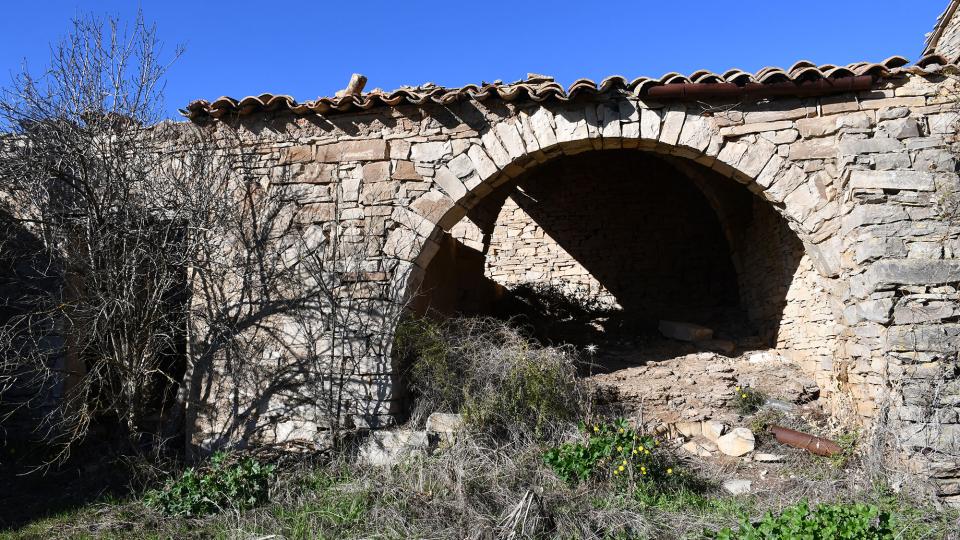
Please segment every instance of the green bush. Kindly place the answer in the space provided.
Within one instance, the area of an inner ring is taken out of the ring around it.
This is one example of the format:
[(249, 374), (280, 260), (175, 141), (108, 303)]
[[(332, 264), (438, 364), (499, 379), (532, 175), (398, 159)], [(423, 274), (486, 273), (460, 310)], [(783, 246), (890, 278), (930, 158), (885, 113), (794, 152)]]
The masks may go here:
[(758, 522), (752, 523), (745, 519), (736, 531), (726, 528), (714, 533), (707, 533), (706, 537), (721, 540), (783, 540), (802, 539), (825, 540), (880, 540), (893, 538), (891, 518), (889, 513), (880, 511), (876, 506), (861, 504), (820, 504), (811, 510), (807, 502), (803, 501), (787, 508), (777, 516), (768, 513)]
[(228, 463), (228, 454), (218, 453), (211, 458), (209, 469), (188, 468), (179, 479), (168, 481), (162, 489), (148, 491), (143, 502), (148, 506), (172, 515), (199, 516), (216, 513), (225, 508), (247, 509), (266, 502), (269, 498), (268, 488), (275, 471), (274, 465), (265, 465), (252, 458), (246, 458), (232, 464)]
[(625, 420), (619, 419), (612, 423), (598, 423), (589, 427), (581, 425), (586, 437), (584, 442), (565, 443), (549, 450), (544, 455), (544, 462), (554, 470), (556, 474), (569, 483), (575, 483), (595, 478), (631, 478), (637, 481), (657, 484), (675, 473), (673, 466), (669, 464), (657, 450), (658, 442), (652, 437), (639, 434), (628, 426)]

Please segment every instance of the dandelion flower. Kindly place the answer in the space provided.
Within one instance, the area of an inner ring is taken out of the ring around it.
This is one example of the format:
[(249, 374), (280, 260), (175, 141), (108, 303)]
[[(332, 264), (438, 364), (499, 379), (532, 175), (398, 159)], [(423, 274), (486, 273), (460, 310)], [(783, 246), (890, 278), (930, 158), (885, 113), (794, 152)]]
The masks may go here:
[(626, 468), (622, 465), (621, 464), (618, 468), (618, 472), (621, 471), (622, 471)]
[(622, 465), (627, 465), (627, 463), (628, 463), (626, 459), (625, 458), (622, 462)]
[(593, 428), (594, 432), (599, 432), (599, 427), (598, 425), (594, 425)]
[(637, 449), (634, 449), (632, 452), (633, 455), (636, 455), (638, 453)]
[(649, 455), (650, 454), (650, 450), (645, 450), (645, 452), (644, 450), (645, 454)]
[(741, 394), (741, 396), (744, 400), (745, 399), (747, 398), (747, 394), (743, 393), (745, 394)]
[(626, 433), (625, 432), (624, 428), (620, 428), (619, 431), (620, 434)]
[(738, 393), (741, 392), (741, 388), (742, 387), (738, 386), (736, 387), (735, 388), (735, 389)]
[(645, 449), (644, 444), (643, 446), (642, 444), (638, 446), (639, 450), (643, 451)]
[(619, 471), (618, 470), (614, 470), (614, 475), (618, 475), (619, 473)]
[(617, 450), (618, 452), (622, 452), (623, 448), (622, 446), (617, 446)]
[(666, 471), (667, 474), (670, 475), (671, 475), (673, 471), (672, 472), (672, 468), (668, 468)]

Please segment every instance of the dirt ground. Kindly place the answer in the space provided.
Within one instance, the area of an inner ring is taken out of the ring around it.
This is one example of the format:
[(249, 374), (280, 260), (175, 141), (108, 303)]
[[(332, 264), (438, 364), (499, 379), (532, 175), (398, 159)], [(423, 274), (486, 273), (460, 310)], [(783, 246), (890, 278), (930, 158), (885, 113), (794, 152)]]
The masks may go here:
[[(694, 344), (662, 339), (641, 346), (599, 346), (591, 353), (598, 372), (589, 376), (605, 402), (616, 407), (623, 416), (664, 438), (690, 465), (721, 483), (730, 480), (747, 480), (750, 494), (776, 497), (782, 493), (822, 492), (834, 484), (859, 481), (854, 469), (844, 470), (843, 465), (779, 443), (767, 430), (768, 424), (776, 424), (820, 435), (830, 435), (829, 420), (818, 401), (820, 391), (814, 381), (774, 349), (761, 349), (730, 355), (699, 351)], [(719, 450), (715, 440), (704, 436), (701, 426), (704, 421), (719, 422), (726, 433), (735, 428), (748, 428), (754, 433), (756, 449), (740, 457), (728, 456)], [(737, 387), (763, 393), (766, 403), (753, 413), (743, 413), (737, 406), (742, 394)]]

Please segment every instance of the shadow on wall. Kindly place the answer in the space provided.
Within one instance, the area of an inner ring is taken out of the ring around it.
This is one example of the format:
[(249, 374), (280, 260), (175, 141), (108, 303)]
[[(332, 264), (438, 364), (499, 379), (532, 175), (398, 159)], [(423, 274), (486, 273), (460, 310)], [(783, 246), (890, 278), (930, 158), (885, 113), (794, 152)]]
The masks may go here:
[(507, 290), (530, 292), (530, 284), (575, 298), (607, 318), (614, 317), (621, 332), (652, 335), (660, 319), (690, 321), (715, 327), (720, 335), (745, 343), (751, 340), (759, 347), (776, 345), (788, 291), (803, 254), (802, 245), (775, 209), (732, 180), (686, 160), (627, 150), (606, 150), (556, 158), (487, 196), (443, 241), (442, 248), (427, 270), (419, 306), (437, 308), (440, 313), (517, 315), (518, 297)]

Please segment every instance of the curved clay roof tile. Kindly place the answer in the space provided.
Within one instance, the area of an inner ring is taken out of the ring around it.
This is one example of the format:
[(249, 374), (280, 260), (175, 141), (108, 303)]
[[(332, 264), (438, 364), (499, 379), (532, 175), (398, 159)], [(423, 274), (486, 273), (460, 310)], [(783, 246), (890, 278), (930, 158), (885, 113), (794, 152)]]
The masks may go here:
[(940, 65), (942, 66), (950, 64), (949, 60), (945, 57), (939, 54), (931, 54), (923, 57), (917, 61), (915, 65), (919, 67), (924, 68), (931, 65)]
[(604, 92), (616, 89), (624, 89), (627, 87), (628, 83), (627, 79), (620, 75), (613, 75), (607, 77), (602, 80), (599, 86), (599, 91)]
[(907, 60), (900, 56), (893, 56), (880, 63), (859, 62), (843, 66), (824, 64), (818, 67), (806, 60), (799, 61), (786, 70), (773, 66), (761, 68), (754, 74), (738, 69), (727, 70), (721, 75), (705, 70), (698, 70), (688, 76), (675, 72), (666, 73), (658, 79), (639, 77), (628, 82), (624, 77), (616, 75), (605, 78), (598, 85), (590, 79), (578, 79), (565, 89), (551, 78), (536, 78), (505, 84), (499, 80), (492, 83), (472, 84), (457, 88), (446, 88), (429, 83), (416, 87), (405, 86), (388, 93), (378, 89), (359, 96), (321, 97), (314, 101), (300, 104), (290, 96), (265, 93), (258, 96), (247, 96), (240, 100), (224, 96), (213, 101), (197, 100), (191, 102), (180, 112), (194, 121), (207, 117), (220, 118), (228, 114), (252, 114), (258, 111), (288, 110), (295, 114), (324, 114), (385, 106), (396, 106), (404, 104), (421, 105), (428, 103), (450, 104), (462, 100), (480, 101), (496, 98), (508, 101), (524, 100), (543, 101), (550, 99), (568, 101), (582, 94), (593, 95), (625, 89), (642, 96), (652, 87), (670, 84), (711, 84), (724, 82), (745, 85), (749, 83), (770, 84), (826, 78), (833, 80), (862, 75), (885, 77), (903, 71), (920, 74), (935, 72), (960, 72), (960, 67), (939, 55), (933, 54), (922, 57), (913, 67), (905, 68)]
[(884, 60), (884, 61), (880, 63), (889, 69), (899, 68), (905, 66), (909, 63), (909, 60), (901, 56), (895, 55)]
[(845, 66), (841, 66), (837, 67), (833, 66), (821, 66), (820, 70), (825, 78), (830, 79), (836, 79), (844, 77), (851, 77), (855, 76), (855, 72)]
[(715, 82), (715, 80), (719, 79), (723, 80), (721, 76), (708, 70), (701, 69), (687, 76), (690, 81), (694, 83), (700, 83)]
[(637, 95), (641, 95), (647, 92), (651, 87), (661, 86), (658, 80), (651, 79), (639, 79), (634, 81), (633, 92)]
[(794, 76), (794, 73), (803, 70), (810, 68), (817, 68), (816, 64), (807, 60), (801, 60), (794, 63), (791, 67), (786, 70), (786, 72), (791, 74), (791, 76)]
[(790, 78), (796, 82), (817, 80), (825, 78), (823, 72), (814, 66), (795, 69), (790, 71)]
[(755, 77), (749, 73), (737, 70), (735, 71), (731, 70), (726, 73), (723, 79), (727, 82), (739, 85), (744, 85), (755, 81)]
[(762, 84), (772, 83), (787, 82), (791, 81), (791, 76), (780, 68), (764, 69), (756, 75), (756, 81)]

